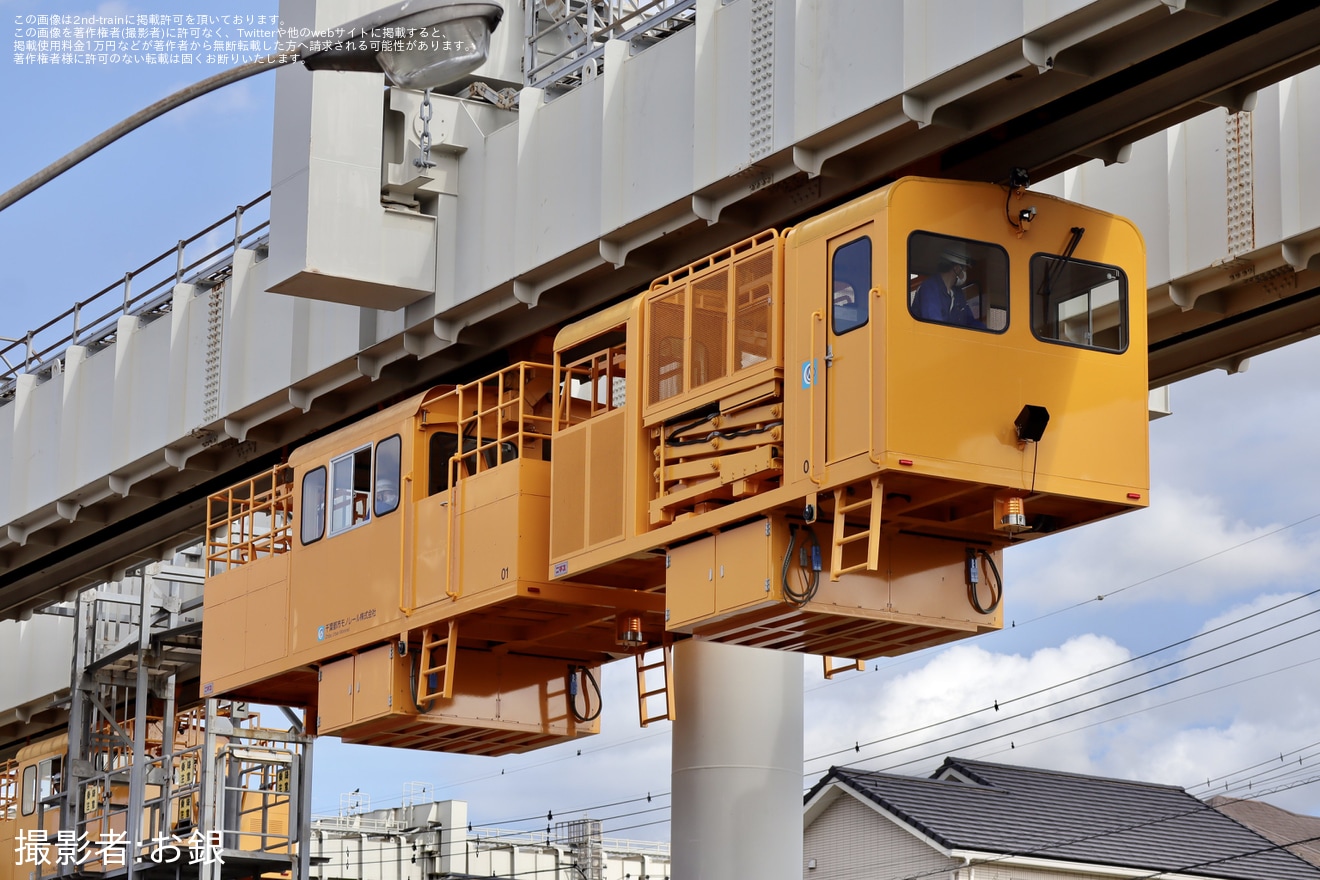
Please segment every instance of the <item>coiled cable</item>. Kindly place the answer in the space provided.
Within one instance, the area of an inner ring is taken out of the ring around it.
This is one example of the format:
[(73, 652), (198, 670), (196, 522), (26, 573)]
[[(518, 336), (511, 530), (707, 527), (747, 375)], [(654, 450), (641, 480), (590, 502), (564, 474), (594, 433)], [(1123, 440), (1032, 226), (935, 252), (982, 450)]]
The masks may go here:
[(980, 614), (987, 615), (994, 613), (1001, 601), (1003, 591), (1002, 578), (991, 554), (984, 549), (969, 550), (969, 555), (974, 563), (974, 556), (978, 555), (984, 559), (993, 577), (993, 583), (991, 589), (992, 600), (988, 607), (983, 607), (980, 601), (978, 586), (979, 578), (973, 576), (967, 579), (969, 604)]
[[(590, 668), (586, 666), (570, 666), (568, 676), (569, 703), (570, 711), (575, 721), (579, 723), (589, 723), (595, 721), (600, 715), (603, 703), (599, 684)], [(596, 704), (594, 712), (587, 714), (578, 711), (578, 693), (580, 689), (583, 693), (585, 705), (589, 708), (591, 701), (586, 693), (587, 687), (579, 688), (578, 682), (579, 674), (595, 693), (595, 700)]]
[[(784, 597), (797, 607), (801, 607), (812, 601), (818, 589), (821, 565), (820, 560), (820, 546), (813, 530), (808, 527), (790, 526), (790, 537), (781, 568), (781, 584)], [(792, 567), (794, 550), (798, 545), (798, 532), (805, 533), (800, 549), (803, 558), (798, 561), (798, 578), (802, 585), (800, 589), (790, 583), (790, 571)]]

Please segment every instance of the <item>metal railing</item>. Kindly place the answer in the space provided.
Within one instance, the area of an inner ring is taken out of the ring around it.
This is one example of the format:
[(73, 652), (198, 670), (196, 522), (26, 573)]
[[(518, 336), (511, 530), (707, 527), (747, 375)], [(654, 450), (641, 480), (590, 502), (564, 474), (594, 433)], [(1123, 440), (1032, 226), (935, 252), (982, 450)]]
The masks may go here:
[[(570, 846), (567, 842), (543, 831), (512, 830), (491, 827), (472, 829), (467, 838), (479, 847), (494, 848), (507, 848), (511, 846), (542, 846), (551, 845)], [(636, 840), (625, 838), (600, 837), (598, 841), (602, 849), (611, 853), (642, 854), (668, 857), (670, 853), (670, 843), (661, 841)]]
[(558, 377), (558, 387), (556, 417), (559, 429), (611, 412), (626, 404), (626, 345), (617, 345), (600, 350), (561, 367)]
[(18, 777), (18, 762), (13, 759), (8, 760), (0, 760), (0, 821), (11, 820), (17, 815), (19, 790)]
[(533, 401), (529, 399), (534, 382), (540, 379), (548, 389), (553, 366), (528, 362), (519, 362), (485, 378), (456, 388), (436, 398), (435, 403), (438, 409), (447, 406), (449, 400), (454, 400), (453, 409), (458, 414), (456, 426), (458, 435), (463, 441), (450, 459), (449, 485), (453, 487), (462, 480), (516, 459), (529, 441), (550, 440), (554, 433), (554, 413), (536, 412)]
[(226, 849), (265, 853), (293, 854), (297, 830), (293, 796), (295, 780), (295, 752), (275, 745), (263, 746), (245, 742), (240, 745), (231, 744), (221, 755), (226, 767), (225, 779), (237, 777), (237, 781), (223, 783), (221, 801), (224, 806), (223, 842)]
[[(114, 342), (119, 318), (127, 315), (152, 319), (171, 312), (174, 286), (185, 282), (204, 287), (214, 287), (230, 275), (234, 253), (242, 247), (259, 248), (269, 226), (269, 191), (142, 265), (43, 324), (19, 337), (0, 337), (0, 407), (12, 400), (18, 375), (57, 372), (69, 346), (86, 346), (98, 350)], [(221, 245), (199, 256), (189, 257), (189, 249), (230, 223), (234, 233)], [(252, 223), (254, 212), (259, 219)]]
[(291, 549), (293, 510), (292, 472), (286, 465), (279, 466), (213, 495), (208, 498), (205, 555), (207, 576), (213, 576), (256, 560), (286, 553)]
[(313, 827), (322, 830), (342, 830), (355, 832), (384, 834), (397, 832), (405, 826), (402, 822), (393, 818), (384, 819), (354, 814), (322, 814), (312, 817)]
[(636, 50), (651, 45), (695, 23), (695, 0), (537, 0), (527, 4), (525, 72), (525, 84), (552, 92), (565, 92), (601, 74), (605, 44), (611, 40), (629, 41)]
[(533, 386), (542, 381), (548, 391), (553, 373), (553, 366), (528, 362), (519, 362), (481, 380), (457, 387), (436, 398), (433, 405), (442, 413), (451, 410), (458, 414), (456, 425), (456, 448), (448, 463), (448, 506), (450, 511), (446, 528), (446, 594), (455, 599), (462, 594), (462, 585), (454, 587), (456, 525), (463, 508), (459, 495), (465, 479), (518, 459), (533, 441), (549, 441), (555, 433), (555, 414), (537, 411)]

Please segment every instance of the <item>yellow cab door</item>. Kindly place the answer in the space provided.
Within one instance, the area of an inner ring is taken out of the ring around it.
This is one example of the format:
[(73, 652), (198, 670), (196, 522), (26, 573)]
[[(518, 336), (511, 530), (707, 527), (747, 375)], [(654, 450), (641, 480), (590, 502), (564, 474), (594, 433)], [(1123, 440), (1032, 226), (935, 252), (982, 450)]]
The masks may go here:
[(869, 451), (871, 417), (873, 400), (872, 367), (876, 357), (872, 352), (871, 340), (884, 338), (877, 324), (883, 317), (870, 293), (876, 285), (875, 258), (879, 243), (873, 232), (874, 223), (869, 222), (827, 241), (828, 295), (825, 356), (822, 364), (826, 395), (826, 465)]

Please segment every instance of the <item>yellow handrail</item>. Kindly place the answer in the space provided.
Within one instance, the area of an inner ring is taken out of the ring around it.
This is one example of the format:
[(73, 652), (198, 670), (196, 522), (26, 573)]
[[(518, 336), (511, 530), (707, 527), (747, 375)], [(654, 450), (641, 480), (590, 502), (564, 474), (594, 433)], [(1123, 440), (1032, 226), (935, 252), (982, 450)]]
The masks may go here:
[[(868, 316), (868, 393), (866, 394), (868, 407), (868, 459), (874, 464), (879, 466), (883, 463), (876, 455), (874, 432), (875, 418), (874, 409), (876, 396), (874, 387), (870, 387), (875, 378), (875, 348), (874, 329), (878, 309), (872, 308)], [(877, 288), (872, 288), (870, 292), (874, 300), (878, 303), (882, 295), (881, 291)]]
[[(815, 475), (816, 460), (816, 413), (817, 389), (821, 384), (821, 377), (818, 373), (815, 354), (816, 329), (813, 325), (810, 332), (809, 363), (812, 374), (809, 389), (809, 413), (808, 417), (809, 435), (809, 465), (808, 475), (810, 480), (818, 486), (823, 485), (824, 475), (819, 478)], [(824, 323), (824, 314), (822, 310), (817, 310), (812, 313), (813, 321)]]
[(11, 819), (16, 816), (18, 804), (18, 760), (12, 760), (0, 761), (0, 820)]
[[(292, 537), (292, 484), (281, 479), (286, 465), (279, 466), (210, 496), (207, 502), (206, 560), (213, 575), (257, 559), (289, 552)], [(258, 531), (257, 519), (263, 514), (268, 518), (264, 530)]]
[[(412, 530), (416, 525), (410, 502), (410, 492), (413, 479), (412, 473), (403, 476), (400, 497), (403, 520), (400, 530), (400, 548), (399, 609), (406, 617), (411, 615), (415, 609), (415, 597), (416, 589), (415, 578), (408, 577), (414, 544)], [(411, 594), (405, 607), (405, 584), (411, 585)]]
[[(546, 370), (548, 375), (555, 375), (553, 366), (530, 362), (520, 362), (474, 382), (456, 387), (432, 401), (433, 406), (450, 397), (454, 402), (456, 447), (448, 462), (446, 543), (445, 592), (451, 599), (461, 598), (463, 591), (460, 574), (456, 569), (455, 551), (457, 522), (462, 502), (461, 484), (464, 479), (515, 460), (530, 440), (549, 440), (553, 436), (556, 419), (561, 415), (567, 421), (567, 414), (558, 412), (560, 401), (554, 388), (556, 412), (548, 417), (529, 410), (528, 387), (535, 379), (528, 374), (534, 370)], [(509, 455), (504, 448), (507, 443), (519, 451)], [(509, 395), (517, 394), (516, 403)], [(471, 440), (470, 448), (464, 443)]]
[(461, 583), (457, 589), (454, 588), (454, 533), (457, 516), (456, 492), (458, 491), (457, 466), (461, 459), (461, 447), (460, 451), (453, 456), (450, 461), (450, 484), (448, 488), (448, 516), (446, 533), (445, 592), (452, 599), (458, 599), (461, 595)]

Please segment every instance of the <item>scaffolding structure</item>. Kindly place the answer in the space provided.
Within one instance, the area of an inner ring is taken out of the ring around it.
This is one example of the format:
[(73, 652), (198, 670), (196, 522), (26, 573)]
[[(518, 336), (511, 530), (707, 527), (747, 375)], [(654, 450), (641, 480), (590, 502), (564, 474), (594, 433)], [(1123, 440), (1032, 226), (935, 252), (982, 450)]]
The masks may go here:
[(628, 42), (631, 52), (639, 51), (695, 24), (696, 0), (533, 0), (525, 5), (527, 39), (524, 60), (525, 85), (544, 89), (553, 97), (599, 77), (604, 70), (606, 42), (618, 41)]
[[(299, 845), (309, 837), (312, 742), (300, 718), (286, 711), (284, 728), (264, 727), (259, 713), (245, 703), (207, 698), (199, 692), (203, 576), (199, 566), (152, 564), (79, 594), (62, 612), (75, 618), (67, 734), (52, 734), (27, 746), (27, 753), (44, 749), (39, 790), (33, 785), (34, 810), (25, 810), (36, 827), (18, 829), (24, 837), (75, 846), (77, 856), (20, 866), (31, 880), (53, 877), (195, 877), (199, 880), (238, 880), (274, 872), (298, 880), (309, 877), (308, 847)], [(180, 557), (183, 562), (200, 563), (198, 557)]]

